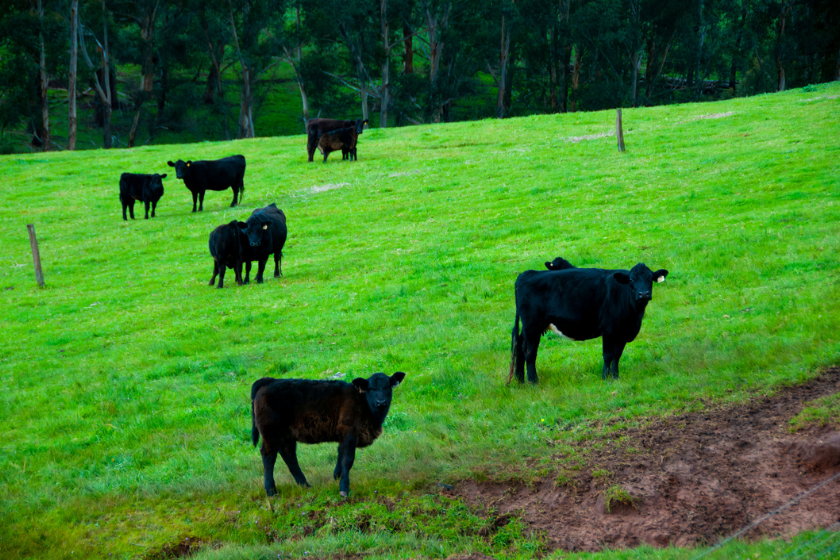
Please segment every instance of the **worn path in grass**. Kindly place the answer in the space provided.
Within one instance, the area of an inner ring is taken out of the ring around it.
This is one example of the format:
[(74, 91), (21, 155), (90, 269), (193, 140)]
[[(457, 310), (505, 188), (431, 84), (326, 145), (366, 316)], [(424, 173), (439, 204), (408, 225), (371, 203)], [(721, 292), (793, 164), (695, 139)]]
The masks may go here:
[[(303, 137), (1, 157), (0, 260), (0, 552), (2, 557), (140, 557), (191, 537), (223, 547), (289, 546), (301, 552), (394, 554), (411, 551), (437, 557), (472, 551), (528, 557), (545, 544), (515, 517), (502, 527), (464, 502), (437, 494), (437, 484), (465, 480), (534, 482), (559, 476), (556, 442), (577, 426), (595, 423), (608, 432), (656, 417), (699, 410), (709, 402), (733, 404), (814, 378), (820, 369), (840, 362), (840, 173), (840, 84), (724, 102), (625, 111), (627, 153), (618, 154), (612, 137), (614, 111), (367, 131), (360, 137), (358, 162), (307, 163)], [(559, 255), (582, 267), (630, 267), (639, 261), (671, 272), (656, 288), (639, 337), (623, 353), (621, 381), (602, 383), (600, 340), (578, 343), (545, 336), (539, 355), (540, 386), (507, 385), (515, 277)], [(259, 376), (344, 379), (400, 370), (409, 374), (397, 389), (382, 438), (356, 456), (349, 503), (339, 503), (333, 472), (335, 445), (300, 446), (300, 464), (314, 488), (301, 491), (278, 464), (278, 494), (270, 509), (264, 498), (259, 453), (250, 445), (249, 386)], [(206, 241), (212, 229), (274, 201), (287, 213), (289, 230), (281, 278), (261, 285), (208, 288), (212, 267)], [(171, 174), (155, 219), (123, 222), (117, 193), (120, 172), (171, 172), (166, 160), (218, 158), (238, 153), (248, 158), (243, 206), (229, 209), (230, 192), (207, 194), (204, 213), (191, 213), (191, 196)], [(48, 286), (34, 286), (25, 224), (36, 224)]]
[[(818, 378), (804, 384), (781, 389), (778, 394), (733, 407), (722, 407), (710, 402), (704, 411), (653, 420), (643, 427), (617, 430), (608, 436), (598, 436), (577, 442), (556, 441), (563, 451), (554, 457), (561, 466), (560, 475), (525, 485), (482, 484), (468, 481), (459, 485), (450, 493), (504, 516), (520, 515), (531, 530), (543, 532), (554, 547), (572, 551), (637, 546), (641, 544), (689, 546), (713, 542), (738, 530), (840, 472), (840, 423), (812, 427), (791, 435), (789, 422), (802, 412), (806, 402), (840, 393), (840, 368), (830, 368)], [(789, 537), (806, 530), (825, 529), (840, 521), (840, 479), (835, 480), (797, 504), (774, 516), (745, 534), (744, 538)]]

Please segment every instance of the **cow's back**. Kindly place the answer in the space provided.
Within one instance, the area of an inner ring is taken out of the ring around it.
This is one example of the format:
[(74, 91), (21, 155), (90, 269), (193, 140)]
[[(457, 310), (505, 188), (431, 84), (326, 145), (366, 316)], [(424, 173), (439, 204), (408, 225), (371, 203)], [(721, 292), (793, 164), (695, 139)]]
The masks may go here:
[(359, 391), (350, 384), (342, 381), (331, 381), (292, 379), (274, 379), (266, 378), (257, 381), (252, 388), (256, 421), (264, 438), (267, 434), (290, 435), (297, 441), (305, 443), (316, 443), (328, 441), (339, 441), (350, 426), (353, 418), (359, 416)]

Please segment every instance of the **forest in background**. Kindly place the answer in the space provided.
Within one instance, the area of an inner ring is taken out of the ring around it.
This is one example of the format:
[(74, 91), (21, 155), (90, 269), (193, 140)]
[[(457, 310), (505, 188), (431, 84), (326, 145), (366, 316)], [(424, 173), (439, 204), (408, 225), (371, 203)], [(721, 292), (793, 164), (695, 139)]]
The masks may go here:
[(840, 3), (831, 0), (473, 0), (6, 0), (0, 18), (0, 152), (134, 146), (303, 133), (305, 120), (319, 116), (369, 119), (371, 126), (380, 127), (665, 104), (753, 95), (840, 79)]

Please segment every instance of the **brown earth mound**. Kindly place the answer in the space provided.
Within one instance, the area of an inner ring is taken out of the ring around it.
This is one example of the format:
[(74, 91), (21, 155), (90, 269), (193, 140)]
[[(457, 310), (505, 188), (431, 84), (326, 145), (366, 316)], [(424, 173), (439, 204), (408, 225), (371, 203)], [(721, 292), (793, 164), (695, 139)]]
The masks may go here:
[[(584, 457), (585, 465), (578, 470), (568, 470), (528, 487), (462, 481), (451, 493), (485, 509), (495, 508), (499, 515), (520, 515), (533, 530), (544, 532), (551, 547), (573, 551), (637, 546), (643, 543), (658, 546), (690, 546), (716, 542), (840, 472), (840, 431), (828, 427), (790, 434), (788, 421), (802, 410), (804, 402), (840, 391), (840, 368), (832, 368), (815, 380), (799, 386), (783, 388), (776, 395), (731, 408), (709, 407), (706, 411), (658, 419), (643, 428), (625, 429), (600, 440), (577, 443), (574, 455)], [(773, 516), (745, 535), (750, 538), (789, 536), (802, 531), (828, 527), (840, 520), (840, 478), (835, 479), (798, 503)], [(558, 466), (567, 456), (558, 455)]]

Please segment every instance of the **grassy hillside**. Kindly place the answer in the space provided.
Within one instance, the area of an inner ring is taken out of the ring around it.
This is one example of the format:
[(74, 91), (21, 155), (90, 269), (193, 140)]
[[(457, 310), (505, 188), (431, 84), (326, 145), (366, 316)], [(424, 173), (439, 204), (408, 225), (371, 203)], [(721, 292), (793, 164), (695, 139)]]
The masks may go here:
[[(359, 162), (307, 163), (303, 136), (121, 150), (0, 156), (5, 185), (0, 223), (0, 305), (3, 309), (0, 369), (0, 550), (4, 558), (148, 557), (189, 536), (223, 547), (208, 557), (276, 557), (279, 539), (286, 554), (348, 552), (439, 557), (470, 549), (527, 558), (542, 544), (517, 522), (478, 534), (493, 521), (436, 492), (436, 484), (467, 478), (526, 481), (556, 473), (548, 440), (567, 438), (583, 427), (699, 408), (703, 400), (736, 401), (808, 378), (840, 358), (840, 260), (840, 85), (830, 85), (727, 102), (624, 111), (626, 154), (615, 150), (613, 111), (368, 131), (359, 139)], [(656, 285), (640, 336), (624, 352), (621, 381), (602, 382), (600, 340), (580, 343), (545, 336), (539, 352), (539, 386), (507, 386), (515, 276), (559, 255), (578, 266), (631, 267), (638, 262), (671, 271), (666, 283)], [(264, 497), (260, 454), (250, 445), (249, 386), (261, 376), (350, 379), (404, 370), (382, 438), (356, 456), (349, 503), (341, 503), (331, 476), (335, 445), (299, 446), (298, 457), (313, 489), (299, 490), (280, 461), (275, 472), (280, 494), (270, 505)], [(287, 213), (289, 230), (281, 278), (262, 285), (207, 287), (213, 269), (206, 242), (211, 229), (274, 201)], [(204, 213), (191, 213), (191, 196), (165, 161), (222, 157), (240, 153), (248, 158), (243, 205), (230, 209), (231, 193), (207, 193)], [(122, 222), (118, 195), (119, 174), (125, 172), (169, 172), (157, 219)], [(25, 224), (36, 224), (47, 285), (40, 290), (34, 281)], [(314, 534), (306, 521), (325, 512), (329, 520)]]

